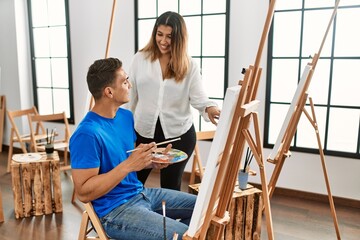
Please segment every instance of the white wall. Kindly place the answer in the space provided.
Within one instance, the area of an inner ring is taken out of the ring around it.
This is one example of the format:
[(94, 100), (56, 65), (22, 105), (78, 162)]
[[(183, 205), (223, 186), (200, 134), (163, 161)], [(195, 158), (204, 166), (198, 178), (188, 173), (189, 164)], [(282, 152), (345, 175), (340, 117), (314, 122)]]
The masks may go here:
[[(4, 0), (0, 2), (0, 58), (1, 76), (1, 84), (0, 95), (6, 95), (7, 99), (7, 107), (19, 107), (21, 99), (20, 88), (20, 78), (18, 70), (18, 63), (16, 34), (16, 30), (15, 23), (16, 25), (15, 12), (15, 2), (12, 0)], [(9, 142), (7, 138), (9, 137), (8, 125), (5, 121), (4, 142), (5, 144)], [(17, 93), (15, 94), (8, 94), (10, 93)]]
[[(75, 121), (78, 125), (89, 105), (88, 93), (86, 79), (86, 74), (89, 66), (97, 59), (105, 57), (112, 7), (112, 1), (84, 0), (79, 0), (75, 1), (70, 1), (70, 19), (71, 41), (73, 76), (73, 80), (75, 108)], [(114, 22), (110, 46), (109, 57), (116, 57), (122, 60), (125, 69), (128, 69), (132, 56), (135, 50), (134, 31), (134, 10), (133, 1), (128, 0), (126, 1), (117, 1), (115, 13)]]
[[(105, 51), (112, 5), (112, 1), (84, 0), (70, 1), (70, 14), (71, 44), (75, 109), (75, 118), (76, 124), (72, 127), (72, 131), (82, 118), (88, 106), (86, 78), (87, 69), (94, 60), (105, 57)], [(5, 94), (7, 98), (7, 108), (12, 109), (19, 109), (32, 105), (31, 88), (31, 81), (29, 71), (30, 62), (24, 63), (28, 51), (27, 34), (20, 34), (16, 31), (27, 31), (26, 23), (21, 26), (21, 17), (15, 18), (15, 12), (26, 15), (26, 11), (22, 10), (25, 0), (0, 0), (0, 66), (2, 70), (2, 80), (0, 94)], [(235, 85), (244, 76), (240, 73), (242, 69), (254, 64), (257, 51), (267, 11), (267, 1), (258, 0), (250, 1), (231, 1), (229, 73), (230, 86)], [(319, 155), (293, 152), (291, 158), (287, 159), (279, 178), (277, 186), (281, 187), (322, 194), (326, 194), (326, 188), (324, 182)], [(134, 8), (132, 0), (117, 1), (114, 27), (109, 55), (117, 57), (123, 61), (125, 69), (128, 69), (134, 50)], [(326, 156), (327, 168), (333, 195), (341, 197), (360, 200), (360, 175), (358, 171), (360, 167), (360, 161), (355, 159), (332, 157)], [(263, 70), (257, 98), (262, 102), (259, 108), (260, 122), (260, 128), (263, 129), (265, 96), (266, 48), (260, 65)], [(206, 161), (208, 149), (211, 143), (202, 142), (200, 146), (203, 160)], [(9, 124), (7, 120), (4, 136), (4, 144), (9, 144)], [(266, 163), (267, 178), (270, 178), (273, 168), (272, 164)], [(250, 181), (260, 183), (259, 176), (250, 177)], [(268, 156), (270, 149), (264, 149), (264, 158)], [(258, 172), (258, 168), (254, 161), (251, 167)]]

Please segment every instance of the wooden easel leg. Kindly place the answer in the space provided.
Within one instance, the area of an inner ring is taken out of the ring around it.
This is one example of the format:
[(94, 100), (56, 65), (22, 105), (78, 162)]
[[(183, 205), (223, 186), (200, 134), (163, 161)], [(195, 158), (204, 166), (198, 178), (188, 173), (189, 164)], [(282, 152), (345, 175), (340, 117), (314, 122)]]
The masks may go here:
[(309, 98), (310, 102), (310, 105), (312, 113), (312, 120), (309, 116), (306, 111), (304, 111), (306, 115), (312, 124), (314, 128), (316, 134), (317, 140), (320, 156), (325, 181), (328, 194), (328, 196), (331, 212), (333, 219), (335, 230), (337, 235), (337, 239), (341, 239), (335, 208), (329, 182), (328, 177), (325, 160), (325, 158), (322, 146), (317, 122), (314, 107), (314, 105), (311, 97)]
[(199, 176), (201, 181), (202, 180), (203, 174), (204, 172), (202, 164), (200, 157), (200, 152), (198, 144), (196, 144), (195, 147), (194, 151), (193, 162), (192, 169), (189, 182), (189, 185), (195, 184), (196, 174), (197, 176), (197, 171), (199, 171)]
[(216, 227), (215, 230), (215, 234), (213, 236), (214, 238), (212, 239), (217, 240), (223, 239), (222, 238), (224, 235), (224, 225), (220, 225)]
[[(193, 158), (192, 168), (190, 176), (189, 185), (191, 185), (195, 183), (196, 171), (196, 153), (195, 151)], [(196, 145), (195, 148), (196, 150)], [(189, 190), (190, 192), (190, 189)]]
[(260, 171), (261, 182), (262, 188), (262, 192), (264, 203), (265, 212), (267, 228), (268, 239), (273, 240), (274, 238), (273, 230), (272, 217), (270, 206), (269, 194), (268, 187), (266, 180), (265, 165), (264, 167), (263, 160), (263, 154), (261, 144), (262, 142), (260, 136), (260, 131), (259, 126), (258, 115), (255, 111), (253, 114), (254, 123), (254, 127), (256, 139), (256, 144), (250, 134), (250, 131), (247, 129), (243, 130), (243, 133), (247, 142), (248, 142), (249, 146), (251, 149), (258, 164)]
[(273, 171), (273, 173), (271, 177), (268, 185), (269, 193), (269, 197), (271, 198), (274, 192), (276, 184), (283, 166), (286, 158), (287, 156), (283, 154), (279, 157), (281, 158), (276, 162), (275, 167)]
[(332, 216), (333, 218), (334, 225), (337, 236), (337, 239), (341, 239), (340, 234), (335, 208), (333, 199), (332, 195), (328, 178), (326, 166), (325, 162), (324, 155), (321, 145), (320, 141), (320, 137), (318, 131), (316, 131), (319, 145), (320, 155), (323, 171), (325, 181), (327, 189), (329, 202)]
[(267, 229), (268, 239), (270, 240), (274, 239), (273, 228), (272, 220), (272, 216), (270, 207), (270, 203), (269, 196), (268, 187), (266, 181), (266, 177), (264, 165), (261, 162), (261, 166), (259, 163), (261, 181), (262, 185), (263, 196), (264, 202), (265, 213), (267, 220)]

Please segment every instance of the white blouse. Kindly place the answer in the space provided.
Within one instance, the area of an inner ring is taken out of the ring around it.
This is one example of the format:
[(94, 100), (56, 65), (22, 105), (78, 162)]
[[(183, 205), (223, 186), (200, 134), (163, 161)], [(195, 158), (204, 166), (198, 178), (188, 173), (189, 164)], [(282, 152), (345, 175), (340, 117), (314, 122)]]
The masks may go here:
[(187, 132), (190, 128), (193, 122), (193, 118), (190, 105), (199, 111), (207, 122), (209, 120), (208, 116), (205, 112), (206, 107), (217, 106), (215, 102), (209, 100), (203, 88), (200, 72), (198, 66), (192, 58), (190, 62), (189, 72), (181, 83), (176, 83), (174, 78), (163, 80), (162, 75), (161, 66), (159, 60), (153, 62), (149, 59), (146, 60), (144, 52), (137, 52), (134, 56), (132, 63), (129, 70), (129, 76), (132, 86), (130, 93), (130, 101), (127, 107), (134, 113), (135, 125), (135, 129), (141, 136), (153, 139), (157, 120), (159, 117), (165, 138), (172, 138), (177, 137)]

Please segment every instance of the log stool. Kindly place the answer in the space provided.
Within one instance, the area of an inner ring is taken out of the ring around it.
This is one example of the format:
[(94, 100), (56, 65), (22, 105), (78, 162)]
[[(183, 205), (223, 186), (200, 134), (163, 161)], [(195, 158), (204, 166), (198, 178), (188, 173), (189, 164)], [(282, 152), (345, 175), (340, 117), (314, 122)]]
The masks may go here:
[[(33, 161), (24, 161), (18, 162), (13, 160), (11, 164), (12, 185), (14, 198), (14, 203), (15, 217), (18, 218), (62, 212), (62, 194), (60, 178), (60, 174), (59, 157), (57, 151), (54, 151), (54, 153), (50, 155), (43, 153), (29, 153), (29, 155), (33, 154), (36, 156), (41, 155), (41, 158)], [(19, 159), (25, 154), (14, 154), (12, 159)]]
[[(228, 210), (230, 217), (230, 221), (225, 227), (224, 236), (220, 239), (231, 240), (245, 240), (250, 239), (255, 240), (260, 239), (261, 231), (261, 226), (263, 203), (262, 195), (262, 191), (248, 184), (246, 190), (240, 190), (237, 183), (236, 184), (230, 205)], [(206, 239), (214, 239), (214, 230), (211, 224), (208, 230)], [(193, 184), (188, 187), (193, 190), (193, 193), (197, 194), (200, 184)]]

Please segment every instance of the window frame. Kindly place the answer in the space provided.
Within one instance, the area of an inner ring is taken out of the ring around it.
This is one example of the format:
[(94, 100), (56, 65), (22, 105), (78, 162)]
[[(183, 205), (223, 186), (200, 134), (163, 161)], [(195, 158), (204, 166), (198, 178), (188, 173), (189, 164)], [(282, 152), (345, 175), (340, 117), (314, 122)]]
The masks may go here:
[[(69, 113), (68, 120), (69, 124), (75, 124), (74, 113), (74, 102), (73, 91), (72, 68), (71, 50), (70, 31), (69, 6), (69, 0), (64, 0), (65, 17), (66, 23), (65, 25), (66, 29), (66, 35), (67, 57), (68, 79), (68, 88), (62, 88), (51, 86), (51, 90), (56, 89), (67, 89), (69, 93)], [(33, 27), (32, 19), (33, 13), (32, 14), (31, 4), (32, 0), (27, 0), (28, 15), (30, 46), (31, 61), (32, 79), (33, 94), (34, 100), (34, 104), (40, 114), (42, 114), (39, 108), (39, 104), (38, 89), (43, 87), (37, 87), (36, 65), (35, 61), (37, 58), (35, 57), (34, 36), (33, 31), (38, 27)], [(52, 113), (58, 113), (54, 111), (54, 101), (52, 101)], [(54, 94), (52, 91), (51, 95), (54, 100)], [(47, 57), (51, 60), (52, 56)], [(52, 27), (57, 25), (49, 26), (47, 27)]]
[[(302, 50), (304, 26), (304, 15), (305, 11), (318, 10), (323, 10), (334, 9), (334, 6), (325, 7), (309, 8), (304, 7), (304, 1), (302, 1), (301, 13), (300, 42), (300, 46), (299, 55), (294, 57), (273, 57), (274, 33), (274, 18), (269, 33), (267, 64), (267, 74), (265, 104), (264, 138), (263, 144), (265, 148), (270, 148), (274, 147), (274, 143), (270, 143), (269, 129), (271, 129), (270, 122), (270, 109), (271, 104), (281, 104), (290, 105), (290, 103), (283, 102), (271, 101), (272, 76), (273, 64), (273, 59), (294, 59), (298, 60), (299, 68), (297, 79), (299, 80), (304, 67), (304, 61), (307, 60), (311, 63), (311, 57), (302, 55)], [(325, 132), (323, 137), (322, 144), (323, 150), (325, 155), (350, 158), (355, 158), (360, 159), (360, 126), (358, 127), (358, 131), (356, 153), (353, 152), (328, 149), (329, 133), (330, 111), (337, 108), (346, 109), (351, 109), (360, 110), (360, 106), (337, 105), (331, 103), (331, 86), (333, 81), (334, 61), (344, 59), (360, 60), (360, 56), (355, 57), (349, 56), (344, 57), (335, 55), (334, 50), (335, 46), (334, 42), (336, 37), (337, 15), (336, 15), (332, 23), (332, 35), (328, 33), (327, 40), (331, 40), (331, 52), (330, 56), (320, 56), (319, 60), (326, 59), (330, 61), (330, 67), (328, 70), (330, 71), (328, 83), (329, 87), (326, 104), (320, 103), (321, 104), (314, 103), (315, 108), (320, 107), (326, 108), (325, 126), (324, 127)], [(296, 132), (289, 150), (300, 152), (318, 154), (319, 152), (318, 145), (311, 147), (302, 147), (297, 145), (297, 138), (298, 130)], [(351, 6), (338, 6), (338, 12), (340, 9), (353, 8), (360, 8), (360, 5), (353, 5)], [(274, 16), (279, 12), (291, 11), (291, 9), (287, 9), (283, 10), (275, 10)], [(309, 100), (306, 105), (308, 110), (309, 104)], [(314, 138), (315, 136), (315, 130), (314, 132)]]

